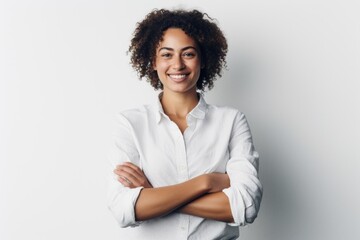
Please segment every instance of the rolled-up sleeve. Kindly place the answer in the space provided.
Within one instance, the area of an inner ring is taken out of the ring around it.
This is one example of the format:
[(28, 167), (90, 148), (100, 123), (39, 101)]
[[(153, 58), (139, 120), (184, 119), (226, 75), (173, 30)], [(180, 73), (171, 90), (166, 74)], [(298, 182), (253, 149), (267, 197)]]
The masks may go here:
[(116, 129), (113, 135), (113, 142), (110, 148), (109, 154), (108, 156), (110, 165), (109, 166), (108, 192), (107, 201), (108, 207), (121, 227), (134, 227), (139, 225), (140, 223), (135, 220), (135, 213), (134, 209), (136, 201), (141, 191), (142, 187), (134, 188), (132, 189), (125, 187), (118, 181), (116, 176), (113, 171), (117, 165), (126, 162), (131, 162), (139, 166), (140, 166), (139, 154), (135, 145), (132, 134), (131, 126), (127, 120), (121, 113), (116, 116)]
[(232, 214), (234, 219), (234, 223), (229, 223), (230, 225), (237, 226), (243, 226), (254, 221), (258, 213), (262, 196), (263, 189), (258, 177), (259, 154), (255, 151), (250, 130), (245, 116), (243, 113), (237, 112), (233, 125), (229, 146), (229, 150), (230, 158), (227, 164), (226, 170), (228, 175), (229, 175), (231, 186), (223, 190), (229, 199)]

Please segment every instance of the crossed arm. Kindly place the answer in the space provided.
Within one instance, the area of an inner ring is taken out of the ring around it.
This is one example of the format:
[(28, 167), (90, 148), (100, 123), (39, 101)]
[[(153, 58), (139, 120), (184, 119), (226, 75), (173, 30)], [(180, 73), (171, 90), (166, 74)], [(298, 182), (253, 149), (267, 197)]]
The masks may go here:
[(117, 166), (114, 172), (118, 177), (119, 182), (126, 187), (133, 188), (142, 186), (143, 188), (139, 195), (135, 205), (135, 215), (137, 221), (142, 221), (165, 215), (175, 211), (200, 217), (212, 219), (225, 222), (234, 222), (228, 198), (222, 191), (224, 189), (230, 186), (230, 181), (227, 174), (217, 173), (204, 174), (179, 184), (163, 187), (153, 188), (140, 168), (129, 162), (127, 162)]

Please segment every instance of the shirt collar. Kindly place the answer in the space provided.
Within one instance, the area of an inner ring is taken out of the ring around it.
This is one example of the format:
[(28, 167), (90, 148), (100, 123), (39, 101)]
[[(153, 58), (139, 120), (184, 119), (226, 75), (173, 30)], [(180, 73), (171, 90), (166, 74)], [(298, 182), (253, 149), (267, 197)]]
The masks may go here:
[[(200, 119), (204, 119), (205, 117), (208, 105), (202, 95), (203, 94), (198, 93), (199, 99), (200, 97), (198, 104), (192, 110), (188, 115), (189, 116), (190, 115), (195, 118)], [(166, 116), (165, 115), (161, 102), (162, 101), (160, 101), (163, 94), (163, 92), (159, 92), (161, 93), (158, 96), (156, 110), (156, 123), (159, 123), (162, 117)]]

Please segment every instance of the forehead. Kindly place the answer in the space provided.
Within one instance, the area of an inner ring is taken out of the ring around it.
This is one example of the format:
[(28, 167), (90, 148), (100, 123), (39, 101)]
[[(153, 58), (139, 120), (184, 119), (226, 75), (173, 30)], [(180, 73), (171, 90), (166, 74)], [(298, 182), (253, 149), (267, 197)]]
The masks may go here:
[(172, 48), (171, 46), (175, 47), (178, 46), (189, 46), (196, 47), (197, 45), (195, 40), (184, 32), (182, 29), (178, 28), (170, 28), (165, 31), (164, 32), (162, 38), (159, 43), (159, 47), (168, 47)]

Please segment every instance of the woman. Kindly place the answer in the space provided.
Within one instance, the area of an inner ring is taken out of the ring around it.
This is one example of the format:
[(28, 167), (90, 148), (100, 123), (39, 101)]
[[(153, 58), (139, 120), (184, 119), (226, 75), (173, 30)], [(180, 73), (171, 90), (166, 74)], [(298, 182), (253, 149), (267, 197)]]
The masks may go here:
[(258, 155), (253, 146), (251, 135), (245, 116), (237, 110), (229, 107), (219, 107), (207, 104), (201, 94), (207, 88), (211, 89), (214, 81), (221, 73), (227, 51), (227, 44), (222, 32), (207, 15), (195, 10), (191, 11), (178, 10), (172, 11), (162, 9), (152, 11), (137, 26), (129, 49), (132, 64), (139, 74), (140, 78), (146, 77), (154, 88), (162, 90), (157, 106), (148, 105), (138, 108), (124, 111), (117, 116), (118, 124), (110, 157), (115, 169), (109, 185), (109, 208), (121, 227), (133, 226), (137, 228), (129, 229), (127, 239), (236, 239), (239, 235), (239, 226), (253, 222), (257, 215), (262, 195), (262, 188), (257, 175), (258, 169)]

